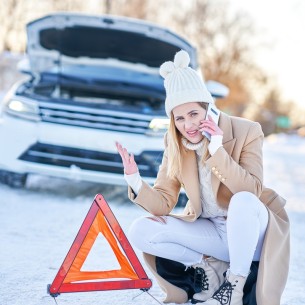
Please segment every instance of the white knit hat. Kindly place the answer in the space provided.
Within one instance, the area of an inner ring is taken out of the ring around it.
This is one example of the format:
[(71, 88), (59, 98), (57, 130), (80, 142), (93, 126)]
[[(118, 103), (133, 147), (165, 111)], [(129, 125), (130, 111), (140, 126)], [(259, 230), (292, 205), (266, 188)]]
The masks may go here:
[(211, 95), (197, 72), (188, 66), (190, 62), (189, 54), (186, 51), (182, 50), (177, 52), (174, 59), (174, 62), (168, 61), (162, 64), (159, 71), (161, 76), (165, 79), (164, 84), (166, 92), (165, 109), (168, 117), (170, 117), (171, 110), (179, 105), (190, 102), (198, 102), (215, 103)]

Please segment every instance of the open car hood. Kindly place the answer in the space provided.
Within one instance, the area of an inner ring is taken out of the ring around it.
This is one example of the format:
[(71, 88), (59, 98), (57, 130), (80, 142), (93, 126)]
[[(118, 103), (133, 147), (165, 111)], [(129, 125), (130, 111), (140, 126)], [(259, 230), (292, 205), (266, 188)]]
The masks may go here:
[(63, 66), (80, 65), (96, 66), (96, 67), (108, 65), (113, 66), (124, 67), (148, 73), (158, 73), (159, 66), (165, 61), (172, 60), (176, 52), (182, 49), (186, 50), (190, 55), (191, 61), (190, 65), (197, 70), (197, 61), (196, 50), (187, 41), (170, 31), (147, 22), (129, 18), (105, 15), (99, 16), (95, 16), (66, 13), (56, 13), (31, 22), (27, 26), (27, 51), (29, 62), (29, 72), (35, 75), (48, 71), (56, 72), (60, 73)]

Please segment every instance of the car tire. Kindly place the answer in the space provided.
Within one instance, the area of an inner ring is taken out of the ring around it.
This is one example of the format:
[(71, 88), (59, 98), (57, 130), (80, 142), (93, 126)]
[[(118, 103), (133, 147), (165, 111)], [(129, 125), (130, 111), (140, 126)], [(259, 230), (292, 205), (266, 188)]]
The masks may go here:
[(23, 174), (0, 170), (0, 183), (7, 185), (14, 188), (22, 188), (25, 186), (27, 178), (27, 174)]
[(176, 206), (179, 207), (184, 207), (186, 204), (188, 200), (188, 198), (185, 193), (181, 193), (179, 196), (178, 201)]

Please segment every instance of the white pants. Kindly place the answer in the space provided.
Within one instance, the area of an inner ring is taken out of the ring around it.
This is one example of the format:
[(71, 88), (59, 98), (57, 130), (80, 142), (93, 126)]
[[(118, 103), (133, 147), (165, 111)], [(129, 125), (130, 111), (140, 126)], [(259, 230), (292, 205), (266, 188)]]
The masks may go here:
[(259, 261), (265, 234), (268, 223), (268, 213), (266, 208), (262, 202), (254, 195), (248, 192), (241, 192), (234, 195), (230, 201), (227, 218), (223, 217), (208, 218), (199, 218), (194, 222), (187, 222), (170, 216), (154, 217), (143, 217), (135, 220), (132, 224), (129, 231), (129, 239), (137, 248), (146, 253), (180, 262), (187, 266), (201, 262), (203, 255), (211, 256), (224, 261), (230, 262), (230, 269), (232, 273), (236, 275), (247, 276), (250, 270), (251, 261)]

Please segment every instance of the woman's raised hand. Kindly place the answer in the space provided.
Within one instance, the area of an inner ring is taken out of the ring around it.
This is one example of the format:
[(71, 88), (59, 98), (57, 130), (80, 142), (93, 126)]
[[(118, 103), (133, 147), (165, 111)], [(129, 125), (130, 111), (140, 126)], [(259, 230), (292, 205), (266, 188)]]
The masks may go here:
[(199, 129), (201, 132), (204, 131), (210, 134), (211, 136), (220, 135), (222, 136), (223, 134), (223, 132), (219, 127), (213, 120), (211, 116), (209, 114), (208, 119), (207, 119), (200, 121)]
[(124, 168), (124, 172), (126, 175), (130, 175), (138, 172), (138, 167), (134, 159), (134, 155), (132, 154), (133, 153), (129, 154), (126, 148), (122, 147), (123, 146), (119, 143), (117, 142), (115, 143), (118, 151), (122, 159), (123, 164)]

